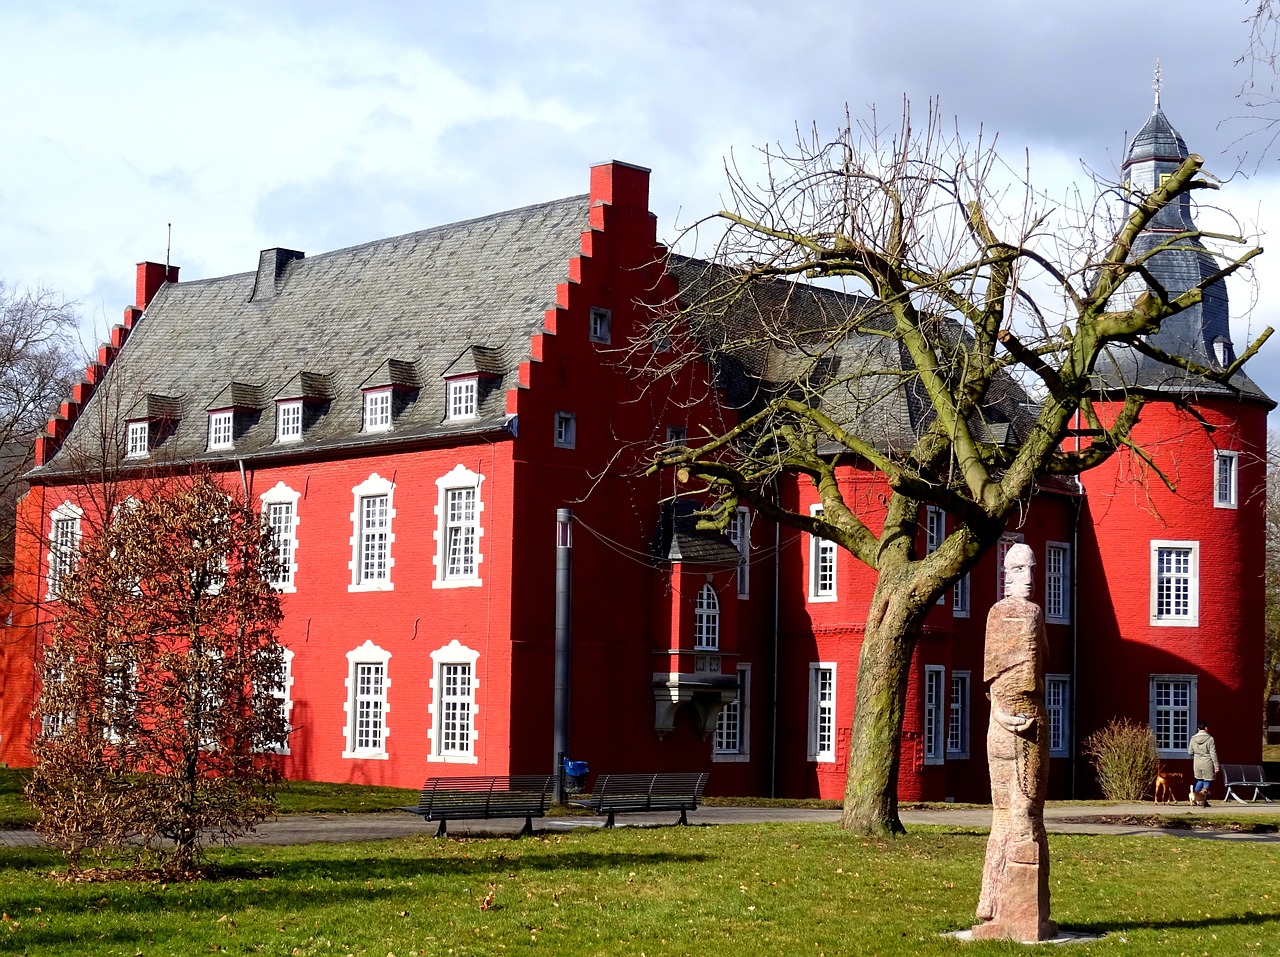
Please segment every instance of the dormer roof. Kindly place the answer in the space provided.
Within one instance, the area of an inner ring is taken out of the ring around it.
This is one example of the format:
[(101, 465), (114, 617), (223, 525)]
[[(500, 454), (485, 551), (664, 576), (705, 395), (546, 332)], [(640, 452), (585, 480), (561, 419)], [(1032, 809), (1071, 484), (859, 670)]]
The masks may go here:
[(446, 368), (443, 374), (444, 378), (451, 378), (477, 374), (495, 376), (501, 376), (504, 372), (501, 350), (491, 346), (471, 345)]

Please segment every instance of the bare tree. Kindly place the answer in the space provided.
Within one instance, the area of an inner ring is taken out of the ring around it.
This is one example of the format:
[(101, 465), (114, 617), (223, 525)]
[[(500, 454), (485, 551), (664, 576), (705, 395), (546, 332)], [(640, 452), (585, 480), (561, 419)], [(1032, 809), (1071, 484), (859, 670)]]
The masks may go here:
[[(1145, 402), (1177, 400), (1178, 395), (1140, 383), (1130, 372), (1143, 363), (1165, 364), (1173, 374), (1229, 387), (1260, 341), (1235, 360), (1197, 362), (1161, 348), (1150, 336), (1261, 252), (1236, 237), (1206, 234), (1188, 225), (1151, 239), (1144, 229), (1158, 214), (1218, 185), (1194, 154), (1150, 192), (1118, 188), (1100, 195), (1074, 226), (1001, 161), (992, 144), (945, 135), (932, 108), (922, 129), (911, 126), (910, 112), (887, 134), (874, 123), (847, 126), (832, 140), (802, 135), (793, 149), (769, 153), (760, 186), (730, 170), (731, 207), (716, 215), (725, 230), (711, 265), (673, 258), (682, 286), (680, 305), (655, 318), (650, 347), (684, 336), (685, 350), (653, 349), (659, 374), (669, 375), (705, 359), (730, 406), (726, 427), (660, 453), (654, 468), (668, 467), (713, 499), (706, 522), (723, 525), (741, 500), (774, 520), (835, 542), (878, 574), (860, 654), (842, 825), (869, 834), (901, 831), (895, 792), (910, 659), (925, 615), (948, 587), (973, 566), (1048, 476), (1074, 476), (1127, 447), (1151, 464), (1130, 438)], [(1215, 258), (1200, 283), (1178, 294), (1162, 286), (1154, 263), (1163, 252), (1189, 249)], [(917, 554), (919, 514), (926, 503), (948, 512), (955, 530), (930, 554)], [(789, 476), (813, 484), (822, 508), (817, 516), (784, 507), (775, 493), (778, 478)], [(880, 476), (884, 508), (852, 500), (858, 476)], [(1083, 440), (1069, 451), (1063, 441), (1073, 429)], [(1102, 396), (1114, 401), (1111, 415), (1094, 406)]]
[(0, 547), (6, 553), (12, 546), (14, 502), (23, 474), (31, 464), (33, 444), (60, 401), (68, 395), (75, 376), (85, 364), (76, 337), (78, 318), (73, 305), (45, 288), (16, 292), (0, 279)]
[(133, 849), (156, 856), (166, 876), (194, 875), (203, 845), (243, 834), (271, 812), (278, 768), (273, 756), (287, 733), (277, 694), (281, 691), (283, 652), (274, 637), (282, 613), (270, 580), (277, 568), (272, 537), (258, 515), (205, 474), (193, 478), (168, 480), (143, 497), (122, 500), (93, 536), (78, 544), (72, 536), (54, 536), (48, 581), (60, 609), (41, 666), (43, 686), (36, 711), (43, 728), (34, 748), (36, 764), (27, 793), (41, 813), (39, 831), (67, 852), (74, 868), (86, 852), (110, 855)]

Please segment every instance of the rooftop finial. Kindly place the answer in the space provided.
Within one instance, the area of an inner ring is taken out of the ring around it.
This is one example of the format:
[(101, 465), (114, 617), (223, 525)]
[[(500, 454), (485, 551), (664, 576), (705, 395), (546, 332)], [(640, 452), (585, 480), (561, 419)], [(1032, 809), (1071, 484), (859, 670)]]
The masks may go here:
[(1154, 94), (1154, 103), (1156, 110), (1160, 109), (1161, 79), (1161, 70), (1159, 58), (1157, 57), (1155, 63), (1153, 86)]

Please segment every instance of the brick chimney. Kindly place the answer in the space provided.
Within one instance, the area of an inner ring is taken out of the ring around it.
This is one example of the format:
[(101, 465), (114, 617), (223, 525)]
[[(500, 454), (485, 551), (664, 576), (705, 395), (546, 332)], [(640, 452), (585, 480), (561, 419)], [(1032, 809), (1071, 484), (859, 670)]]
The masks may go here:
[(592, 206), (601, 203), (634, 212), (648, 213), (650, 169), (616, 160), (594, 164), (590, 171), (590, 202)]
[(139, 309), (146, 309), (162, 285), (167, 282), (178, 283), (179, 267), (150, 262), (141, 262), (137, 264), (136, 281), (135, 304)]

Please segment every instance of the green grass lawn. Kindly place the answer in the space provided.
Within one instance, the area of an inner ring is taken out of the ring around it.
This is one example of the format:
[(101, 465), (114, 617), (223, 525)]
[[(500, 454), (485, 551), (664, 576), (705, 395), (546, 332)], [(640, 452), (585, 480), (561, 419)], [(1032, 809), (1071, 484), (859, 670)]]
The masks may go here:
[[(1009, 943), (962, 944), (940, 935), (972, 924), (986, 835), (954, 829), (921, 829), (890, 843), (851, 837), (829, 825), (803, 824), (574, 831), (525, 839), (445, 840), (426, 838), (365, 844), (231, 849), (214, 853), (220, 877), (192, 885), (62, 884), (47, 876), (60, 862), (50, 852), (11, 848), (0, 851), (0, 953), (39, 955), (191, 955), (212, 953), (302, 955), (479, 955), (535, 953), (562, 955), (864, 955), (1009, 954), (1027, 952)], [(1273, 878), (1280, 872), (1280, 844), (1153, 838), (1050, 836), (1054, 916), (1068, 929), (1106, 935), (1098, 942), (1072, 945), (1071, 954), (1184, 955), (1275, 954), (1280, 936), (1280, 906)]]

